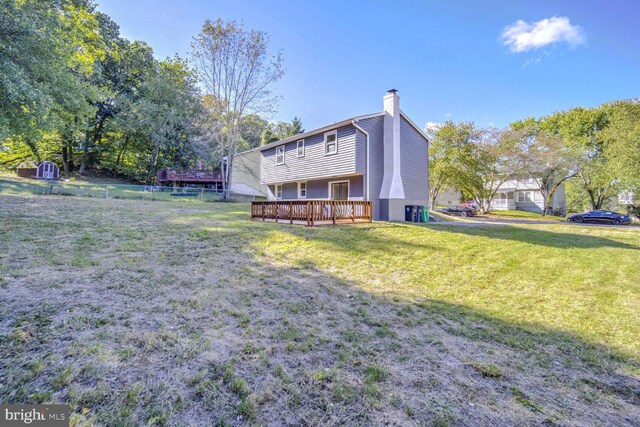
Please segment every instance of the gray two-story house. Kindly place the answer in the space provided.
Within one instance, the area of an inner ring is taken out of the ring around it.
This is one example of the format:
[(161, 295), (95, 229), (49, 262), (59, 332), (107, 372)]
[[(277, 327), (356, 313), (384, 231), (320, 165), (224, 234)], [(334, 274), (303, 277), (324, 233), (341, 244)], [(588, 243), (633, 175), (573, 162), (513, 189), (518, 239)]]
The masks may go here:
[(427, 205), (429, 197), (428, 186), (428, 138), (420, 128), (400, 110), (400, 98), (395, 90), (390, 90), (383, 98), (383, 111), (351, 118), (317, 129), (297, 135), (236, 155), (233, 162), (231, 181), (231, 191), (252, 191), (262, 193), (270, 200), (366, 200), (372, 202), (372, 215), (374, 220), (403, 221), (405, 205)]

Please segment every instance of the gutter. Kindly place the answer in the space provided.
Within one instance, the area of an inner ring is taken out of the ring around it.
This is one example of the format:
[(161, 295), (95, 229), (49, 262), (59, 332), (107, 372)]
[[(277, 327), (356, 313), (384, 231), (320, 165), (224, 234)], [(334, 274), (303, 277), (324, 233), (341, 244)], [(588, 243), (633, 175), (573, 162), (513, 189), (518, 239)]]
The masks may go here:
[(365, 200), (370, 201), (369, 196), (369, 139), (369, 134), (363, 128), (358, 125), (355, 119), (350, 122), (356, 129), (364, 134), (366, 138), (366, 173), (365, 171), (366, 179), (366, 196)]

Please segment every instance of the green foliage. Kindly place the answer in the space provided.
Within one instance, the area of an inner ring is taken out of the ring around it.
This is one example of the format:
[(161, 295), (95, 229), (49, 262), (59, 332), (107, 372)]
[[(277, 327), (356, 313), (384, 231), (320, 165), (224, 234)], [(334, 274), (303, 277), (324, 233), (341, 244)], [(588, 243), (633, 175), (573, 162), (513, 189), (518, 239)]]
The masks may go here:
[(24, 160), (51, 160), (59, 164), (66, 175), (78, 171), (82, 174), (89, 169), (99, 169), (135, 180), (148, 180), (158, 167), (195, 165), (198, 156), (195, 141), (198, 135), (197, 123), (202, 113), (202, 101), (194, 74), (183, 59), (177, 58), (159, 61), (154, 58), (152, 49), (144, 42), (130, 41), (120, 36), (118, 26), (106, 15), (97, 11), (91, 0), (61, 0), (46, 2), (35, 0), (3, 0), (0, 4), (0, 89), (0, 166), (11, 169)]
[(284, 122), (272, 123), (267, 126), (262, 133), (261, 138), (261, 144), (263, 145), (296, 135), (304, 132), (301, 119), (296, 116), (290, 123)]

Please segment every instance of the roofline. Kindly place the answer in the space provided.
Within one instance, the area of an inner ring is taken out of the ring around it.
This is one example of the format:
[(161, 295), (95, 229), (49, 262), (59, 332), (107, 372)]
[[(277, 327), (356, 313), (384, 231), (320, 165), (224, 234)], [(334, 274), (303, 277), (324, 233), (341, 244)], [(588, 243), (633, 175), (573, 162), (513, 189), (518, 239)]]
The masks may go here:
[[(238, 153), (235, 154), (238, 155), (254, 151), (261, 151), (281, 145), (299, 140), (317, 134), (333, 130), (337, 128), (352, 124), (361, 120), (381, 116), (385, 114), (385, 111), (358, 116), (347, 119), (319, 128), (299, 134), (294, 135), (268, 144)], [(402, 111), (400, 111), (401, 117), (405, 119), (429, 144), (430, 142), (429, 137)]]
[(316, 134), (325, 132), (333, 130), (337, 128), (352, 124), (352, 121), (356, 121), (372, 117), (378, 116), (384, 114), (384, 112), (370, 114), (358, 116), (354, 117), (329, 125), (306, 132), (298, 134), (264, 145), (255, 149), (261, 151), (280, 145), (299, 140)]

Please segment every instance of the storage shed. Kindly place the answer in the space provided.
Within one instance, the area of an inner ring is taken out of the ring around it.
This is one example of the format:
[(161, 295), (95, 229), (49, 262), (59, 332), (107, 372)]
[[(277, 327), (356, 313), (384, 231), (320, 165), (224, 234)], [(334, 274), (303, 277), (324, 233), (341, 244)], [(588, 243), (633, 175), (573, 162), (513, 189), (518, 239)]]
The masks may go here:
[(36, 163), (32, 161), (27, 161), (19, 164), (17, 168), (17, 173), (18, 177), (27, 178), (35, 177), (37, 173), (37, 169), (38, 167)]
[(46, 161), (40, 163), (37, 168), (37, 172), (36, 177), (40, 179), (59, 179), (59, 168), (55, 164), (51, 162)]

